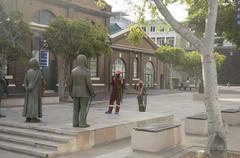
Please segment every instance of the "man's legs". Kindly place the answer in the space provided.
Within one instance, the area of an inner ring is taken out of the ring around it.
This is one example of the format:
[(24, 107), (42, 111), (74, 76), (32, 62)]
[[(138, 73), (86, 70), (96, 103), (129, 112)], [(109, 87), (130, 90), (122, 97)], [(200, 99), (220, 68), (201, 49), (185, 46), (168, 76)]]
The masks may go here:
[(4, 91), (0, 90), (0, 118), (7, 117), (4, 115), (2, 115), (1, 110), (1, 103), (3, 92)]
[(73, 127), (78, 127), (79, 125), (79, 118), (80, 104), (80, 98), (74, 97), (76, 98), (73, 98), (74, 103), (73, 112)]
[(85, 128), (83, 127), (89, 127), (89, 124), (88, 126), (86, 119), (87, 119), (88, 109), (87, 111), (89, 104), (89, 98), (87, 97), (81, 97), (80, 100), (80, 120), (79, 127)]

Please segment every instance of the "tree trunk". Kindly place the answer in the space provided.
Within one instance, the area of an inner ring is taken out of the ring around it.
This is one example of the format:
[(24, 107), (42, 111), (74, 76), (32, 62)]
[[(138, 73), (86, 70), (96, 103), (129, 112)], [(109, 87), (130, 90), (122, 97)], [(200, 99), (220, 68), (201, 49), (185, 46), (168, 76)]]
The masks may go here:
[(168, 69), (169, 67), (169, 88), (172, 89), (173, 89), (172, 75), (172, 64), (169, 64)]
[(204, 48), (205, 49), (200, 49), (203, 54), (202, 60), (203, 66), (203, 74), (204, 88), (205, 102), (206, 110), (208, 118), (208, 141), (207, 152), (210, 158), (223, 158), (225, 154), (226, 147), (225, 134), (222, 118), (221, 113), (218, 102), (218, 94), (217, 79), (216, 66), (213, 53)]
[(208, 15), (206, 20), (206, 24), (204, 37), (201, 40), (197, 37), (186, 28), (185, 28), (177, 21), (173, 17), (164, 4), (162, 0), (153, 0), (157, 7), (160, 12), (171, 26), (182, 36), (188, 41), (195, 46), (195, 48), (199, 50), (201, 54), (202, 66), (202, 72), (203, 76), (204, 84), (205, 104), (208, 118), (208, 131), (209, 131), (208, 135), (209, 139), (208, 140), (207, 153), (210, 158), (223, 158), (225, 154), (226, 148), (227, 148), (224, 128), (221, 113), (218, 104), (218, 91), (216, 66), (214, 57), (213, 52), (214, 43), (215, 25), (216, 27), (217, 9), (218, 4), (217, 0), (208, 0)]
[(68, 70), (69, 64), (69, 63), (67, 59), (64, 59), (64, 63), (61, 67), (61, 69), (59, 79), (59, 91), (58, 89), (59, 95), (59, 102), (64, 102), (65, 100), (65, 95), (67, 76), (69, 75), (67, 75), (69, 68)]

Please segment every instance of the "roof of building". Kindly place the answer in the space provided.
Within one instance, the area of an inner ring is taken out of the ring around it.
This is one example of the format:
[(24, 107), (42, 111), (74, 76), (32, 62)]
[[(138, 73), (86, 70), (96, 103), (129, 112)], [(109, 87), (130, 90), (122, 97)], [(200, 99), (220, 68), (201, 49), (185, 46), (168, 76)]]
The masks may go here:
[(124, 30), (116, 23), (112, 24), (111, 24), (109, 28), (109, 31), (110, 35), (114, 34), (121, 31), (122, 30)]

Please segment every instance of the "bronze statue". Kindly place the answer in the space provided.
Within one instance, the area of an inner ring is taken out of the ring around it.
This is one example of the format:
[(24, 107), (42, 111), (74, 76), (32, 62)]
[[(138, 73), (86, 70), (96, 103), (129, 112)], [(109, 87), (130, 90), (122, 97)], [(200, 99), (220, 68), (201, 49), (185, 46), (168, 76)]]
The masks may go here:
[(40, 70), (38, 61), (34, 58), (32, 58), (31, 60), (30, 58), (29, 65), (30, 67), (28, 71), (26, 72), (24, 82), (25, 92), (24, 107), (23, 112), (23, 116), (26, 117), (26, 122), (40, 122), (40, 118), (42, 117), (42, 106), (40, 90), (41, 72)]
[[(91, 97), (94, 97), (95, 95), (92, 84), (90, 76), (90, 71), (88, 68), (87, 59), (85, 55), (78, 55), (77, 60), (77, 65), (79, 65), (72, 70), (70, 82), (69, 87), (70, 96), (72, 97), (74, 102), (73, 115), (73, 127), (78, 127), (82, 128), (89, 127), (86, 120), (91, 100)], [(80, 121), (79, 118), (79, 113), (80, 115)]]
[[(3, 73), (2, 72), (2, 65), (0, 62), (0, 107), (1, 105), (1, 101), (3, 94), (4, 88), (6, 85), (6, 84)], [(1, 108), (0, 110), (0, 118), (6, 117), (6, 116), (1, 114)]]

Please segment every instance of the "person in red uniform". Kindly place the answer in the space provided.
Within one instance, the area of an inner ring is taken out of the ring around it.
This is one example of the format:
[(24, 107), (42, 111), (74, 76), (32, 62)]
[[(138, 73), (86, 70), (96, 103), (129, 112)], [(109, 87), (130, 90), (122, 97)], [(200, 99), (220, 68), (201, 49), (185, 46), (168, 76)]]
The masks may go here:
[(118, 114), (120, 109), (120, 104), (122, 100), (123, 95), (124, 81), (120, 76), (120, 75), (122, 72), (118, 70), (116, 71), (115, 72), (115, 76), (113, 76), (111, 84), (112, 88), (111, 94), (110, 97), (109, 107), (107, 111), (104, 113), (109, 114), (111, 114), (113, 109), (114, 103), (116, 100), (116, 105), (117, 103), (115, 110), (115, 114)]

